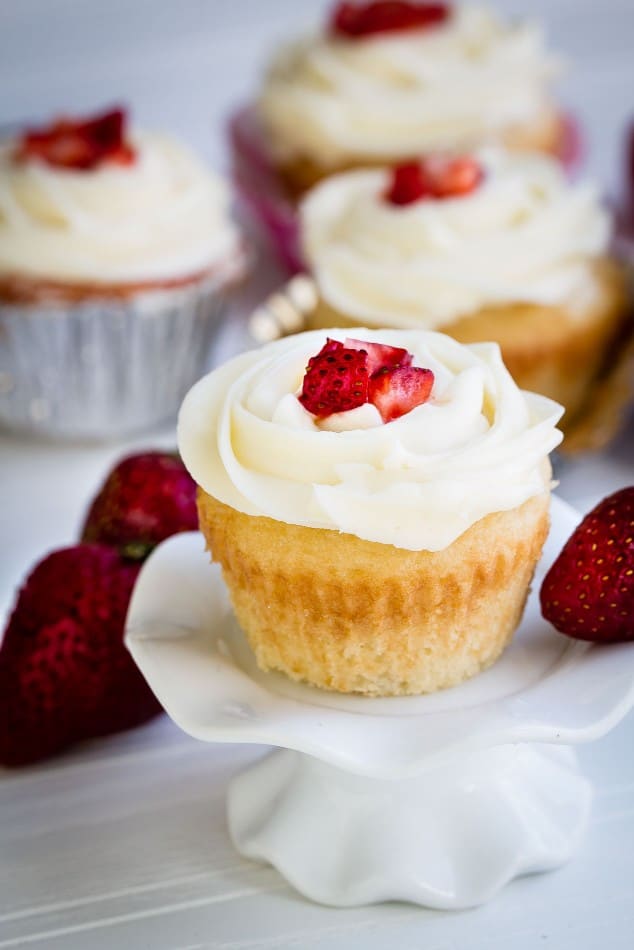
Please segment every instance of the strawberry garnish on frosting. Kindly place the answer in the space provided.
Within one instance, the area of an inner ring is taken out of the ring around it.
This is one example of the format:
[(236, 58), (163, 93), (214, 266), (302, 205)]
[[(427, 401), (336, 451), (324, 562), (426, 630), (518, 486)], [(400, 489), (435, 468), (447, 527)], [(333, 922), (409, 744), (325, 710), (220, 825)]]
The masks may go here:
[(484, 175), (481, 165), (473, 158), (469, 156), (449, 157), (436, 156), (400, 164), (392, 169), (391, 178), (384, 196), (387, 201), (394, 205), (407, 205), (423, 200), (439, 200), (462, 197), (472, 193), (482, 182)]
[(375, 406), (386, 423), (398, 418), (429, 399), (435, 377), (431, 370), (412, 366), (412, 355), (405, 349), (348, 338), (342, 343), (329, 338), (318, 354), (309, 360), (299, 398), (304, 408), (320, 419), (370, 403)]
[(634, 640), (634, 485), (614, 493), (603, 500), (580, 522), (544, 578), (540, 593), (542, 615), (560, 632), (574, 638), (602, 643)]
[(444, 23), (450, 15), (450, 8), (448, 4), (427, 2), (411, 2), (411, 0), (376, 0), (367, 3), (341, 2), (335, 8), (331, 16), (330, 25), (331, 32), (349, 39), (360, 38), (379, 33), (396, 32), (433, 27)]
[(15, 157), (17, 161), (40, 160), (53, 167), (85, 171), (95, 169), (106, 163), (121, 165), (131, 165), (136, 157), (134, 149), (126, 139), (127, 116), (124, 110), (116, 109), (88, 119), (59, 118), (47, 126), (25, 131), (17, 146)]

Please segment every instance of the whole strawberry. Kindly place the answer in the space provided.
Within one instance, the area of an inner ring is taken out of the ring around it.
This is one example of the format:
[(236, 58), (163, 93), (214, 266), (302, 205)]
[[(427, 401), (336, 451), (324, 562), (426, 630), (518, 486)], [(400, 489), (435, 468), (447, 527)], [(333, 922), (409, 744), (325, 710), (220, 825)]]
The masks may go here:
[(634, 485), (616, 492), (599, 503), (581, 522), (546, 575), (540, 591), (542, 615), (561, 632), (575, 638), (597, 642), (616, 642), (634, 639)]
[(23, 765), (57, 753), (76, 741), (136, 726), (162, 711), (123, 643), (124, 624), (128, 603), (140, 565), (123, 561), (113, 549), (97, 545), (80, 545), (52, 552), (34, 568), (20, 592), (0, 649), (0, 763), (12, 766)]
[(102, 543), (117, 548), (125, 558), (141, 560), (159, 543), (175, 533), (197, 529), (196, 485), (177, 455), (154, 451), (130, 456), (119, 462), (107, 477), (89, 510), (82, 532), (82, 541)]

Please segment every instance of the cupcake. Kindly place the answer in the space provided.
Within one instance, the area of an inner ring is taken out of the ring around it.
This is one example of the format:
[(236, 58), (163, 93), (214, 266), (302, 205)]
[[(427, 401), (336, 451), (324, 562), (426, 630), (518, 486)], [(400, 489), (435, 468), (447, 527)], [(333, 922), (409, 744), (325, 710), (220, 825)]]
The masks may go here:
[(318, 304), (308, 317), (309, 327), (363, 326), (438, 329), (465, 343), (494, 339), (500, 344), (504, 361), (520, 387), (545, 394), (566, 406), (568, 423), (581, 408), (589, 388), (606, 361), (626, 319), (627, 299), (623, 270), (609, 257), (610, 221), (590, 184), (569, 185), (557, 161), (537, 153), (516, 153), (497, 147), (486, 147), (463, 157), (438, 156), (388, 169), (348, 171), (319, 184), (306, 196), (300, 210), (303, 250), (318, 291)]
[(175, 414), (185, 392), (203, 370), (224, 290), (244, 269), (244, 251), (228, 212), (228, 193), (223, 183), (183, 144), (163, 134), (127, 129), (125, 112), (116, 110), (82, 120), (61, 119), (0, 144), (0, 331), (4, 340), (0, 355), (0, 421), (9, 426), (57, 436), (99, 438), (117, 436), (156, 424)]
[(376, 0), (368, 3), (338, 3), (320, 32), (287, 45), (272, 59), (257, 104), (257, 113), (271, 158), (292, 193), (300, 193), (323, 177), (346, 168), (395, 163), (433, 150), (468, 149), (490, 142), (560, 154), (566, 141), (566, 124), (552, 100), (551, 84), (561, 65), (546, 49), (540, 27), (533, 23), (504, 23), (492, 11), (479, 6), (438, 3)]
[(504, 367), (497, 344), (463, 345), (435, 331), (360, 330), (358, 339), (347, 339), (345, 330), (307, 332), (273, 342), (262, 349), (240, 355), (199, 381), (187, 395), (179, 416), (179, 450), (197, 484), (200, 525), (213, 559), (220, 563), (237, 617), (263, 670), (274, 670), (324, 689), (378, 695), (418, 694), (456, 685), (489, 666), (500, 655), (520, 621), (531, 578), (547, 533), (550, 480), (548, 454), (562, 438), (555, 427), (562, 408), (544, 397), (521, 392)]

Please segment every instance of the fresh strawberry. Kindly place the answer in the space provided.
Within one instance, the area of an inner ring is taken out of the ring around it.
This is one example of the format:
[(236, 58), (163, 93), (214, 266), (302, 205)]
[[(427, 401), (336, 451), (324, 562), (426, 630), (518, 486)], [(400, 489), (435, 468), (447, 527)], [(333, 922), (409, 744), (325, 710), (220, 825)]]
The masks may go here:
[(406, 349), (387, 345), (368, 342), (346, 337), (343, 346), (349, 349), (362, 350), (368, 354), (367, 365), (368, 374), (371, 375), (381, 369), (402, 365), (406, 366), (411, 365), (412, 356)]
[(177, 455), (154, 451), (130, 456), (119, 462), (109, 474), (89, 510), (82, 532), (82, 541), (102, 543), (117, 548), (125, 558), (142, 559), (161, 541), (175, 533), (198, 529), (196, 505), (196, 485)]
[(586, 516), (567, 542), (545, 577), (540, 592), (542, 615), (562, 633), (575, 638), (597, 642), (614, 642), (634, 639), (634, 485), (616, 492), (602, 501)]
[(0, 649), (0, 763), (12, 766), (23, 765), (57, 753), (76, 741), (136, 726), (162, 711), (160, 706), (122, 643), (127, 604), (140, 566), (121, 559), (115, 550), (99, 545), (80, 545), (53, 552), (35, 567), (20, 592)]
[(369, 385), (369, 400), (379, 411), (384, 422), (389, 422), (400, 417), (428, 400), (434, 383), (434, 374), (430, 369), (408, 366), (398, 366), (393, 368), (379, 371), (371, 379)]
[(390, 203), (396, 205), (407, 205), (423, 199), (439, 200), (459, 197), (469, 194), (476, 189), (483, 179), (483, 170), (476, 160), (467, 156), (448, 158), (450, 157), (432, 156), (417, 162), (408, 162), (394, 167), (384, 198)]
[(130, 165), (135, 159), (134, 149), (125, 139), (126, 114), (122, 109), (116, 109), (90, 119), (74, 120), (62, 117), (46, 127), (26, 131), (19, 142), (15, 155), (16, 160), (21, 161), (37, 158), (54, 167), (78, 170), (91, 170), (106, 162), (122, 165)]
[(439, 25), (447, 20), (450, 14), (449, 5), (445, 3), (419, 2), (412, 0), (375, 0), (366, 3), (344, 2), (337, 4), (331, 16), (330, 27), (332, 32), (347, 38), (356, 38), (386, 32), (393, 32), (426, 28)]
[(328, 339), (321, 351), (310, 359), (305, 373), (300, 401), (308, 411), (319, 417), (323, 417), (355, 408), (367, 402), (368, 386), (367, 352), (363, 350), (348, 348), (338, 341)]

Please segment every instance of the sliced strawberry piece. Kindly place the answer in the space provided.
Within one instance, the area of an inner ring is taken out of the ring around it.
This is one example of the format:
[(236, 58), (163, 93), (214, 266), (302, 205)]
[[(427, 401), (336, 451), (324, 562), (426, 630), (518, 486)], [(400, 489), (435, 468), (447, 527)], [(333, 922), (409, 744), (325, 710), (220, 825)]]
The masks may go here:
[(423, 199), (439, 200), (464, 196), (475, 190), (483, 179), (483, 170), (476, 160), (468, 156), (450, 158), (435, 156), (416, 162), (407, 162), (393, 168), (390, 182), (384, 196), (386, 201), (395, 205), (408, 205)]
[(571, 536), (545, 577), (540, 592), (542, 615), (561, 632), (574, 638), (602, 643), (634, 640), (634, 485), (615, 493), (600, 502), (583, 520)]
[(407, 162), (393, 168), (391, 180), (384, 197), (390, 203), (394, 205), (407, 205), (432, 195), (425, 175), (422, 163), (418, 162)]
[(412, 356), (406, 349), (387, 345), (368, 342), (346, 337), (343, 345), (349, 349), (360, 350), (368, 353), (367, 369), (370, 376), (380, 370), (401, 365), (407, 366), (411, 365)]
[(369, 377), (367, 365), (368, 357), (366, 350), (349, 349), (337, 341), (328, 339), (321, 351), (309, 360), (304, 378), (302, 392), (299, 399), (306, 409), (318, 417), (322, 417), (356, 408), (367, 402)]
[(468, 156), (447, 159), (437, 158), (430, 158), (425, 163), (425, 172), (433, 198), (439, 199), (459, 197), (470, 193), (475, 190), (483, 179), (483, 170), (476, 160)]
[(346, 38), (358, 38), (378, 33), (428, 28), (439, 25), (447, 20), (450, 14), (450, 6), (444, 3), (416, 2), (409, 0), (375, 0), (367, 3), (341, 2), (335, 8), (331, 17), (329, 30)]
[(123, 165), (131, 164), (136, 158), (134, 150), (125, 139), (126, 113), (120, 108), (86, 120), (58, 119), (47, 127), (26, 131), (19, 143), (15, 155), (16, 160), (21, 161), (37, 158), (54, 167), (78, 170), (91, 170), (106, 162)]
[(434, 383), (434, 374), (430, 369), (408, 366), (397, 366), (397, 367), (381, 370), (370, 379), (368, 396), (370, 401), (379, 411), (384, 422), (389, 422), (400, 417), (428, 400)]

